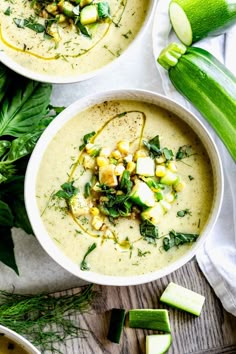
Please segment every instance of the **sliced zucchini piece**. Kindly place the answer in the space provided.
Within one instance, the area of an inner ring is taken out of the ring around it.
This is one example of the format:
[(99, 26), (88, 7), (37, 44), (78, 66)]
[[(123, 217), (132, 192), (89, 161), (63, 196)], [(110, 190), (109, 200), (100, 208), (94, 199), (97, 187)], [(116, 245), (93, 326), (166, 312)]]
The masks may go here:
[(147, 184), (141, 181), (138, 181), (135, 185), (131, 191), (130, 198), (130, 199), (133, 203), (138, 205), (142, 207), (151, 207), (155, 205), (155, 196), (151, 189), (147, 186)]
[(109, 330), (107, 337), (111, 342), (118, 343), (120, 342), (120, 339), (124, 324), (125, 318), (125, 310), (123, 309), (119, 309), (113, 308), (111, 314), (111, 316)]
[(90, 5), (82, 8), (80, 15), (80, 22), (82, 25), (86, 25), (91, 24), (97, 22), (98, 18), (98, 10), (96, 5)]
[(171, 282), (167, 287), (163, 293), (160, 299), (160, 301), (177, 308), (198, 316), (200, 315), (205, 299), (205, 297), (201, 295), (186, 288)]
[(168, 311), (164, 309), (134, 309), (129, 311), (129, 323), (130, 327), (135, 328), (140, 328), (147, 329), (158, 330), (171, 333), (170, 332), (170, 325), (169, 320)]
[(170, 171), (167, 171), (166, 175), (164, 176), (160, 179), (160, 183), (167, 185), (172, 185), (178, 182), (179, 178), (176, 174)]
[(74, 17), (74, 15), (75, 15), (73, 11), (75, 7), (68, 1), (61, 1), (58, 3), (58, 7), (62, 13), (63, 12), (67, 17)]
[(164, 214), (164, 211), (162, 205), (159, 203), (155, 203), (154, 207), (147, 208), (146, 210), (141, 213), (141, 216), (142, 220), (148, 220), (152, 223), (154, 224), (158, 224), (160, 221), (160, 220)]
[(148, 177), (151, 177), (155, 175), (155, 164), (154, 160), (150, 157), (140, 157), (137, 159), (136, 166), (136, 174)]
[(170, 347), (172, 342), (172, 338), (171, 334), (158, 334), (154, 335), (150, 335), (146, 336), (146, 354), (163, 354), (167, 352)]

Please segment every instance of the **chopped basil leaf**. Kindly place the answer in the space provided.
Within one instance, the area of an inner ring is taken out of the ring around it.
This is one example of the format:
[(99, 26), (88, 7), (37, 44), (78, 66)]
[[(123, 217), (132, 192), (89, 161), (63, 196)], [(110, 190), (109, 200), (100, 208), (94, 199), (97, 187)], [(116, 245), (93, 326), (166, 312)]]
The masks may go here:
[(163, 148), (162, 151), (165, 157), (165, 158), (167, 161), (172, 160), (174, 155), (172, 150), (171, 150), (167, 148)]
[(188, 176), (189, 180), (191, 181), (195, 178), (193, 176), (189, 175)]
[(89, 133), (85, 135), (84, 134), (83, 140), (83, 144), (80, 146), (79, 147), (80, 152), (82, 150), (83, 150), (86, 145), (87, 144), (88, 144), (90, 140), (96, 133), (94, 131), (90, 133)]
[(197, 234), (178, 233), (173, 230), (169, 232), (169, 236), (164, 237), (163, 242), (163, 247), (165, 251), (167, 251), (171, 248), (175, 246), (179, 246), (188, 243), (195, 242), (197, 239), (199, 235)]
[(99, 2), (97, 3), (98, 13), (99, 19), (109, 18), (110, 16), (110, 7), (108, 3), (109, 2)]
[(14, 18), (13, 20), (17, 27), (19, 28), (23, 28), (25, 27), (29, 28), (34, 31), (38, 33), (46, 32), (45, 31), (45, 26), (42, 25), (42, 24), (34, 22), (34, 20), (30, 19), (20, 19)]
[(61, 185), (61, 190), (60, 190), (53, 195), (57, 197), (59, 198), (64, 199), (67, 201), (71, 199), (72, 197), (78, 193), (78, 188), (74, 187), (73, 185), (74, 181), (70, 182), (67, 182)]
[(97, 244), (95, 243), (93, 243), (88, 249), (84, 256), (80, 265), (80, 269), (83, 271), (90, 270), (90, 268), (88, 264), (87, 263), (86, 259), (89, 254), (97, 247)]
[(143, 141), (143, 143), (150, 152), (150, 156), (154, 158), (154, 157), (161, 156), (162, 154), (162, 150), (160, 149), (160, 145), (159, 134), (152, 139), (147, 142), (145, 141)]
[(82, 34), (87, 37), (91, 38), (91, 35), (87, 27), (83, 25), (78, 21), (76, 24), (76, 25)]
[(88, 198), (90, 196), (91, 192), (91, 183), (89, 182), (88, 181), (85, 185), (84, 190), (84, 194), (85, 198)]
[(149, 220), (145, 220), (141, 222), (140, 227), (140, 233), (148, 243), (156, 245), (156, 240), (157, 239), (159, 234), (158, 231), (158, 227), (150, 222)]
[(127, 170), (125, 170), (122, 175), (119, 187), (121, 190), (127, 193), (129, 193), (131, 191), (133, 184), (131, 180), (130, 179), (130, 172)]
[(145, 257), (146, 255), (152, 253), (149, 251), (142, 252), (142, 250), (138, 248), (138, 255), (137, 253), (138, 257)]
[(11, 10), (9, 6), (4, 13), (6, 16), (10, 16), (11, 14)]
[(181, 160), (185, 158), (189, 157), (193, 155), (192, 148), (190, 145), (184, 145), (179, 148), (177, 153), (176, 154), (176, 160)]

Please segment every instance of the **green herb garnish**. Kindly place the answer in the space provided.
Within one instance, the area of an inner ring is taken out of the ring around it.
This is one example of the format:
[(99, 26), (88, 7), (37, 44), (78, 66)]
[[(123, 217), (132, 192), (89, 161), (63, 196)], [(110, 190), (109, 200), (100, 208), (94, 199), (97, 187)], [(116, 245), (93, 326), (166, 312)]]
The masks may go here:
[(143, 141), (143, 143), (149, 151), (150, 152), (150, 156), (154, 158), (162, 155), (162, 150), (160, 148), (160, 142), (159, 135), (156, 136), (147, 142), (145, 141)]
[(175, 246), (179, 246), (187, 243), (191, 243), (196, 241), (199, 235), (197, 234), (178, 233), (173, 230), (169, 232), (169, 235), (163, 238), (163, 247), (165, 251), (167, 251), (171, 248)]
[(190, 210), (191, 209), (184, 209), (186, 210), (181, 210), (177, 212), (177, 216), (180, 217), (184, 217), (186, 215), (190, 215), (191, 217), (192, 214)]
[(85, 185), (84, 190), (84, 194), (85, 198), (88, 198), (90, 196), (91, 192), (91, 187), (92, 187), (90, 182), (87, 182)]
[(133, 184), (131, 180), (130, 179), (130, 172), (127, 170), (125, 170), (122, 175), (120, 183), (119, 188), (126, 193), (129, 193), (131, 191)]
[(14, 18), (13, 20), (17, 27), (20, 28), (25, 28), (25, 27), (30, 29), (36, 32), (37, 33), (41, 33), (45, 32), (45, 26), (39, 23), (36, 23), (34, 19), (30, 18), (31, 19), (22, 19)]
[(184, 145), (179, 148), (177, 153), (176, 154), (176, 160), (181, 160), (185, 158), (187, 158), (193, 155), (192, 147), (189, 145)]
[(78, 193), (78, 188), (77, 188), (73, 186), (74, 182), (75, 181), (70, 181), (72, 182), (67, 182), (61, 185), (61, 190), (60, 190), (53, 195), (59, 198), (64, 199), (67, 201), (69, 201), (72, 197)]
[(33, 344), (39, 348), (42, 353), (50, 352), (51, 353), (61, 353), (56, 347), (56, 343), (64, 343), (67, 338), (71, 339), (85, 336), (88, 330), (81, 328), (78, 318), (75, 322), (70, 319), (70, 315), (74, 315), (89, 310), (91, 302), (95, 295), (92, 284), (85, 287), (79, 292), (72, 295), (65, 295), (55, 296), (46, 294), (28, 295), (21, 295), (4, 291), (0, 291), (0, 323), (5, 326), (28, 338)]
[(110, 7), (108, 2), (99, 2), (97, 3), (98, 13), (99, 19), (103, 19), (111, 17), (110, 16)]
[(79, 146), (79, 149), (80, 151), (83, 150), (86, 145), (87, 144), (88, 144), (90, 140), (96, 133), (94, 131), (90, 133), (89, 133), (85, 135), (84, 134), (83, 140), (83, 144)]
[(140, 223), (140, 233), (148, 243), (156, 245), (156, 240), (157, 239), (159, 235), (158, 231), (158, 227), (150, 222), (149, 220), (145, 220)]
[(166, 160), (168, 161), (172, 160), (174, 155), (172, 150), (171, 150), (167, 148), (163, 148), (162, 150), (163, 154), (164, 155)]
[(4, 14), (7, 16), (10, 16), (11, 14), (11, 8), (9, 7), (5, 10)]
[(93, 243), (88, 249), (84, 256), (80, 265), (80, 269), (83, 271), (90, 270), (90, 268), (88, 264), (87, 263), (86, 259), (89, 254), (97, 247), (97, 244), (95, 243)]
[(189, 180), (191, 181), (195, 178), (193, 176), (189, 175), (188, 176)]
[(138, 250), (138, 255), (137, 253), (138, 257), (146, 257), (146, 255), (152, 253), (149, 251), (142, 252), (142, 250), (138, 248), (137, 252)]

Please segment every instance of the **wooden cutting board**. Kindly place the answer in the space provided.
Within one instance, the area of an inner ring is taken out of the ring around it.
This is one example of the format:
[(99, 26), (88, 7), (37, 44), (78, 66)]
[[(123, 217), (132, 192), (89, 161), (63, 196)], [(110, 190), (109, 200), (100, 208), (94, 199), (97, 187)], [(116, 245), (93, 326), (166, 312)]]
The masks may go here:
[[(172, 330), (173, 343), (167, 354), (188, 354), (192, 353), (197, 354), (222, 354), (220, 353), (236, 354), (236, 318), (225, 311), (201, 272), (197, 264), (196, 260), (192, 260), (186, 265), (170, 275), (154, 282), (138, 286), (124, 287), (117, 287), (95, 286), (98, 293), (92, 312), (78, 316), (82, 326), (90, 330), (86, 338), (79, 338), (72, 341), (68, 340), (61, 348), (62, 354), (145, 354), (145, 335), (149, 333), (155, 333), (151, 331), (137, 330), (125, 327), (120, 344), (113, 344), (106, 340), (106, 336), (108, 331), (110, 312), (111, 308), (123, 308), (127, 310), (134, 308), (168, 308)], [(206, 300), (200, 317), (196, 317), (187, 313), (174, 309), (159, 303), (159, 299), (162, 292), (170, 281), (178, 283), (204, 295)], [(67, 291), (72, 294), (76, 289)]]

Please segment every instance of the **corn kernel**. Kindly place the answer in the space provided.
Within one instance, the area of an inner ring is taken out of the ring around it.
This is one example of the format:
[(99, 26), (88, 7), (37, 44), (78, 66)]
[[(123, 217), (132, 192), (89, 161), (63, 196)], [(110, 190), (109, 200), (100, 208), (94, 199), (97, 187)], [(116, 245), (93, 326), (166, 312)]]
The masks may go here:
[(159, 165), (155, 167), (157, 168), (156, 169), (155, 173), (157, 177), (161, 177), (165, 176), (166, 172), (166, 170), (165, 166)]
[(57, 4), (53, 3), (52, 4), (48, 4), (46, 7), (47, 12), (51, 13), (49, 14), (54, 14), (56, 13), (58, 9)]
[(131, 162), (128, 162), (126, 168), (130, 173), (134, 172), (135, 168), (136, 170), (136, 165), (133, 161), (129, 161)]
[(83, 154), (83, 163), (82, 163), (85, 169), (93, 169), (95, 166), (95, 159), (90, 156), (87, 154)]
[(173, 193), (169, 193), (165, 194), (164, 198), (168, 203), (172, 203), (174, 201), (175, 197)]
[(176, 164), (172, 161), (171, 160), (168, 164), (168, 169), (172, 171), (173, 172), (177, 172), (177, 168)]
[(115, 158), (116, 159), (120, 159), (122, 155), (121, 154), (119, 150), (114, 150), (113, 152), (112, 150), (111, 156)]
[(122, 154), (128, 155), (127, 154), (129, 153), (130, 145), (129, 147), (129, 142), (127, 141), (120, 141), (119, 143), (118, 141), (117, 148)]
[(163, 156), (159, 156), (161, 157), (156, 157), (155, 161), (156, 161), (157, 164), (161, 164), (165, 162), (166, 160), (167, 159)]
[(133, 156), (134, 155), (130, 154), (125, 157), (124, 158), (124, 159), (127, 163), (132, 161), (133, 160)]
[(96, 158), (96, 162), (99, 167), (105, 166), (109, 164), (109, 160), (105, 157), (101, 156), (99, 156)]
[(100, 156), (105, 157), (109, 157), (111, 153), (111, 149), (107, 147), (105, 147), (101, 149), (99, 155)]
[(62, 23), (66, 21), (66, 19), (67, 19), (65, 15), (61, 14), (58, 14), (56, 17), (58, 23)]
[(118, 164), (115, 168), (115, 175), (118, 176), (122, 175), (125, 169), (126, 168), (122, 165), (124, 164)]
[(90, 213), (94, 216), (98, 216), (100, 212), (98, 208), (97, 207), (94, 207), (90, 208)]
[(186, 184), (184, 181), (182, 181), (178, 182), (178, 183), (174, 185), (174, 188), (176, 192), (180, 192), (185, 188)]
[(96, 230), (100, 230), (103, 224), (103, 220), (98, 216), (94, 216), (92, 220), (92, 227)]
[(134, 155), (134, 159), (132, 159), (136, 162), (139, 157), (147, 157), (148, 155), (148, 153), (144, 150), (137, 150)]

